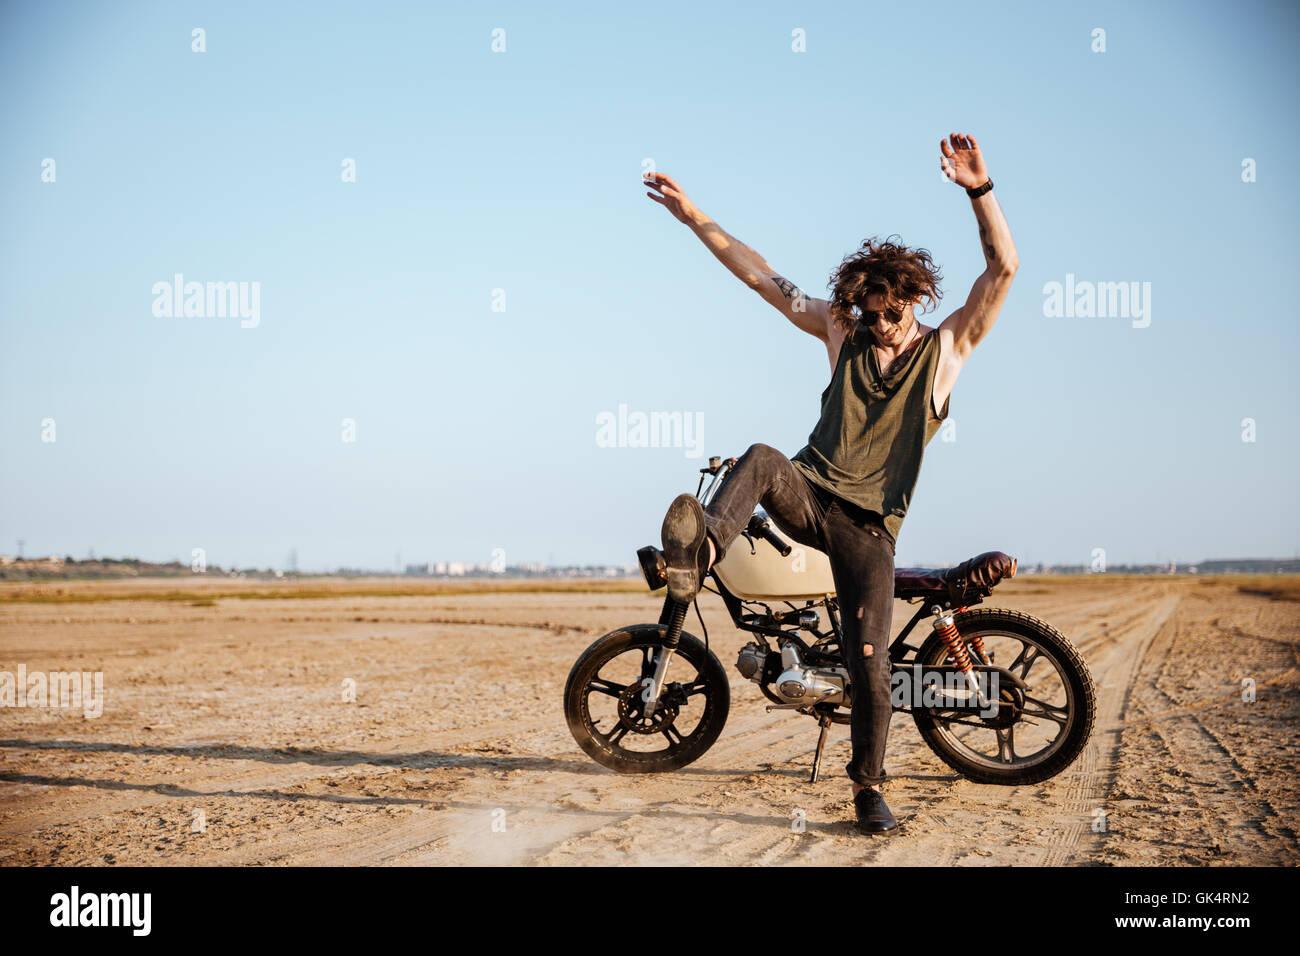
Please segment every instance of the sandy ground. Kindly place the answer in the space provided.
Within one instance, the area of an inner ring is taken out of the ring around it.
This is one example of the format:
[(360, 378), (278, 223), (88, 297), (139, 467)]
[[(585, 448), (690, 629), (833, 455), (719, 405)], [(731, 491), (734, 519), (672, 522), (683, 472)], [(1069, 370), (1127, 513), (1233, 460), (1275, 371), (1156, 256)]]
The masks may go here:
[[(141, 582), (128, 600), (0, 604), (0, 669), (103, 671), (105, 707), (99, 718), (48, 708), (0, 709), (0, 864), (903, 864), (1297, 864), (1300, 602), (1240, 591), (1232, 579), (1145, 578), (1021, 579), (1003, 584), (986, 605), (1020, 609), (1055, 624), (1083, 650), (1101, 695), (1096, 731), (1086, 752), (1070, 769), (1047, 783), (1017, 788), (973, 784), (955, 775), (927, 749), (907, 715), (894, 715), (889, 745), (887, 799), (903, 826), (891, 836), (865, 837), (853, 830), (847, 778), (848, 727), (834, 727), (821, 782), (807, 783), (817, 725), (806, 716), (764, 712), (762, 694), (733, 668), (743, 638), (715, 595), (701, 600), (713, 647), (731, 677), (733, 708), (722, 737), (700, 761), (672, 775), (624, 776), (600, 767), (579, 751), (562, 720), (561, 693), (571, 663), (592, 640), (622, 625), (656, 620), (662, 600), (647, 593), (344, 594), (303, 599), (244, 600), (215, 585), (209, 600), (150, 601)], [(121, 586), (63, 583), (67, 594), (94, 597)], [(1254, 680), (1255, 700), (1242, 700), (1245, 678)], [(355, 681), (356, 701), (343, 700), (346, 680)], [(895, 630), (911, 615), (898, 603)]]

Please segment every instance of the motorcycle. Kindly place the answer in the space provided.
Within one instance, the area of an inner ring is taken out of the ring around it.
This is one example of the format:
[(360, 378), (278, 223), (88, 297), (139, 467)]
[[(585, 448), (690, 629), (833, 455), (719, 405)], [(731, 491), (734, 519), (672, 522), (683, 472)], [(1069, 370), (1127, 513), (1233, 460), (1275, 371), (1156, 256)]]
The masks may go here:
[[(1014, 786), (1040, 782), (1061, 773), (1081, 754), (1092, 732), (1096, 708), (1094, 683), (1085, 661), (1066, 636), (1044, 621), (1017, 610), (979, 606), (1001, 580), (1015, 576), (1017, 559), (993, 550), (946, 569), (895, 569), (894, 598), (921, 605), (889, 647), (892, 709), (910, 714), (926, 744), (952, 769), (976, 782)], [(579, 747), (598, 763), (625, 774), (678, 770), (701, 757), (718, 739), (731, 707), (727, 672), (711, 649), (697, 601), (693, 601), (705, 640), (682, 630), (689, 606), (666, 597), (659, 621), (618, 628), (593, 642), (572, 666), (564, 691), (565, 720)], [(820, 728), (810, 778), (817, 782), (829, 726), (849, 723), (853, 690), (840, 645), (842, 632), (830, 564), (824, 551), (787, 543), (769, 515), (757, 508), (743, 533), (748, 549), (737, 539), (709, 571), (702, 589), (720, 595), (736, 627), (754, 636), (739, 652), (735, 667), (771, 701), (766, 711), (789, 710), (815, 718)], [(706, 506), (738, 459), (713, 457), (701, 472), (696, 498)], [(667, 586), (663, 553), (648, 545), (636, 553), (651, 592)], [(909, 637), (926, 617), (930, 626)]]

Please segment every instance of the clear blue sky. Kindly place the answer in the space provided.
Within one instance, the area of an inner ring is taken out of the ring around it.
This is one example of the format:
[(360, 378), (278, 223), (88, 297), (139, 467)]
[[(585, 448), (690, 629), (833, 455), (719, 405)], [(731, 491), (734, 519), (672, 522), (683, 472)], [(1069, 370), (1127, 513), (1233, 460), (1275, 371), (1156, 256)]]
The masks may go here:
[[(1102, 546), (1110, 564), (1297, 553), (1297, 263), (1300, 15), (1294, 3), (887, 4), (831, 3), (480, 4), (28, 3), (0, 10), (3, 133), (0, 146), (0, 553), (122, 555), (185, 560), (199, 546), (213, 563), (281, 567), (294, 547), (305, 570), (440, 560), (573, 563), (624, 562), (657, 537), (666, 503), (695, 484), (700, 463), (680, 448), (598, 448), (595, 418), (605, 410), (701, 413), (705, 454), (734, 455), (761, 441), (792, 455), (806, 443), (829, 372), (825, 349), (739, 283), (639, 185), (645, 158), (678, 179), (702, 209), (814, 295), (863, 237), (893, 233), (933, 251), (946, 276), (938, 320), (960, 305), (983, 263), (969, 200), (938, 173), (938, 139), (954, 129), (978, 136), (1023, 263), (1000, 321), (966, 366), (950, 399), (957, 441), (932, 441), (898, 546), (899, 565), (955, 561), (994, 547), (1033, 561), (1084, 563)], [(153, 285), (178, 273), (190, 280), (260, 282), (260, 322), (153, 316)], [(1075, 279), (1151, 283), (1151, 325), (1140, 329), (1124, 318), (1045, 318), (1043, 286)], [(191, 52), (192, 28), (206, 30), (206, 53)], [(357, 421), (357, 441), (341, 441), (341, 419)], [(343, 159), (356, 159), (357, 182), (341, 182)], [(41, 182), (42, 159), (56, 160), (56, 182)], [(1256, 160), (1257, 182), (1241, 182), (1244, 158)], [(1106, 29), (1106, 53), (1091, 51), (1095, 27)], [(1256, 442), (1242, 442), (1242, 419), (1256, 420)], [(506, 29), (506, 53), (491, 52), (496, 27)], [(791, 52), (794, 29), (806, 31), (807, 52)], [(45, 418), (56, 420), (56, 442), (41, 441)]]

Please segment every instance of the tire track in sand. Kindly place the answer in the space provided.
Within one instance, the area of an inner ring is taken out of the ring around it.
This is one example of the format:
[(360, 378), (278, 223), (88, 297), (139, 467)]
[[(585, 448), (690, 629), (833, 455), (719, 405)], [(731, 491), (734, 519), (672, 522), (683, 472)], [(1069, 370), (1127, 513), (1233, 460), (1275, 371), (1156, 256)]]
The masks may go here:
[[(920, 862), (951, 865), (972, 856), (978, 863), (1054, 865), (1092, 861), (1096, 849), (1091, 839), (1092, 810), (1100, 807), (1117, 760), (1121, 721), (1142, 659), (1155, 636), (1173, 614), (1181, 599), (1181, 587), (1162, 583), (1141, 583), (1110, 597), (1109, 606), (1095, 606), (1089, 617), (1122, 618), (1122, 623), (1081, 643), (1097, 689), (1097, 712), (1091, 739), (1076, 761), (1058, 777), (1037, 785), (1010, 788), (973, 783), (955, 774), (944, 790), (924, 802), (905, 824), (908, 840), (891, 837), (889, 847), (871, 859), (885, 865), (906, 865)], [(1031, 612), (1071, 637), (1070, 626), (1049, 607)], [(1119, 612), (1138, 603), (1143, 609), (1133, 616)]]

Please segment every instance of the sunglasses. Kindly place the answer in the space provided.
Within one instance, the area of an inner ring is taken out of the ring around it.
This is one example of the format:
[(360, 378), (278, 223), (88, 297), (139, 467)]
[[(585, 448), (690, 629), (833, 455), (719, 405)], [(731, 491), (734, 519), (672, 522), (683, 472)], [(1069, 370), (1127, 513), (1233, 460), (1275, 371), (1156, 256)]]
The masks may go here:
[(859, 307), (858, 312), (863, 322), (869, 326), (874, 325), (882, 318), (892, 324), (897, 324), (902, 321), (902, 312), (889, 312), (881, 310), (872, 310)]

